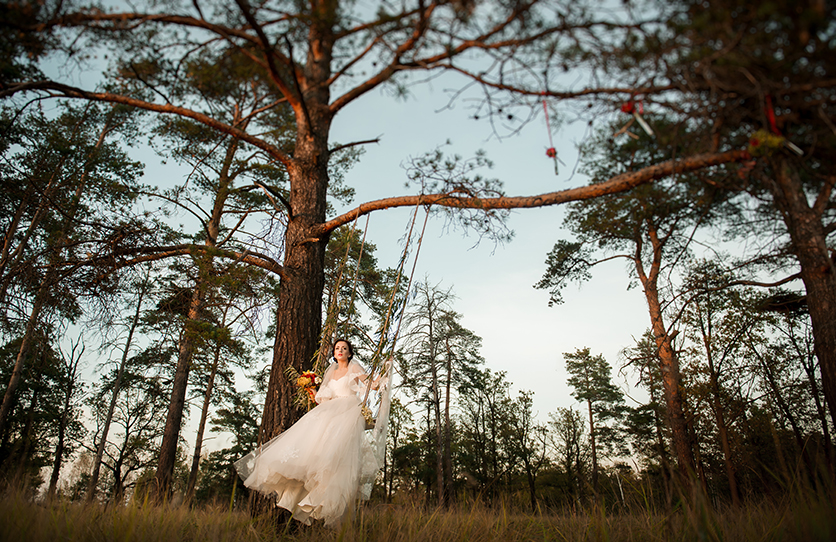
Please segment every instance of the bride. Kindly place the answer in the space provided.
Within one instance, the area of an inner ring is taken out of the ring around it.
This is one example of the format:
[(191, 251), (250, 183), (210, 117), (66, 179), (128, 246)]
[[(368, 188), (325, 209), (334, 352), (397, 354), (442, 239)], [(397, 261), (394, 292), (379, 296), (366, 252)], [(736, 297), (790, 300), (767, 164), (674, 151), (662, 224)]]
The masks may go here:
[[(360, 496), (368, 499), (371, 484), (381, 466), (388, 411), (388, 400), (382, 403), (374, 433), (366, 435), (359, 394), (365, 394), (368, 377), (357, 362), (353, 360), (353, 347), (346, 339), (337, 339), (332, 350), (334, 361), (325, 373), (320, 388), (315, 397), (317, 405), (296, 423), (284, 432), (234, 464), (246, 487), (275, 497), (277, 505), (292, 512), (294, 518), (310, 526), (311, 519), (323, 519), (326, 525), (338, 524)], [(374, 389), (383, 383), (379, 378), (371, 384)], [(367, 486), (361, 491), (361, 484)]]

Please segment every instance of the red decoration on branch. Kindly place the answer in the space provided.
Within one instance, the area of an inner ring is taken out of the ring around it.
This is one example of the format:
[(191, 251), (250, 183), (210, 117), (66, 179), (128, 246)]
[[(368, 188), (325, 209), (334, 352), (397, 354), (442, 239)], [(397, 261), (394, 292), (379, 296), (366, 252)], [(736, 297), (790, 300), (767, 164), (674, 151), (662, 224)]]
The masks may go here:
[(779, 136), (783, 139), (783, 145), (791, 151), (799, 156), (803, 156), (804, 152), (797, 146), (787, 139), (783, 137), (777, 126), (775, 114), (771, 95), (767, 94), (765, 96), (765, 103), (764, 108), (770, 130), (774, 135)]
[(765, 97), (765, 111), (771, 132), (776, 135), (781, 135), (780, 131), (777, 127), (775, 114), (771, 97), (768, 93)]
[(555, 174), (559, 175), (559, 168), (558, 163), (563, 163), (557, 156), (557, 152), (554, 146), (550, 127), (548, 110), (545, 96), (546, 94), (544, 90), (541, 94), (543, 96), (542, 100), (550, 146), (546, 151), (546, 155), (554, 160), (555, 170)]
[[(621, 111), (627, 114), (631, 114), (650, 138), (651, 137), (655, 137), (655, 135), (649, 124), (645, 121), (641, 115), (643, 114), (643, 105), (641, 101), (635, 102), (631, 99), (630, 101), (623, 103), (621, 107)], [(618, 135), (625, 132), (632, 122), (630, 122), (615, 134), (613, 135)]]

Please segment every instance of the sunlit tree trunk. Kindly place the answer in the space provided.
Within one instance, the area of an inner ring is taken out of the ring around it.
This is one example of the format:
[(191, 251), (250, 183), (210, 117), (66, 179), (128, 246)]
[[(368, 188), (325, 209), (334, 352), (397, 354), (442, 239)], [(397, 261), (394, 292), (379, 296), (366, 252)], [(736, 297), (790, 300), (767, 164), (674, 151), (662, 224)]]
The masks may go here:
[(193, 498), (198, 474), (204, 434), (206, 424), (213, 390), (214, 380), (216, 376), (221, 354), (222, 346), (218, 343), (215, 349), (214, 358), (210, 373), (207, 381), (203, 403), (201, 412), (201, 416), (195, 441), (193, 457), (187, 487), (187, 503)]
[(657, 281), (662, 259), (662, 243), (658, 237), (656, 231), (651, 224), (648, 231), (653, 250), (653, 258), (650, 269), (646, 274), (641, 260), (641, 244), (637, 244), (636, 259), (637, 273), (643, 286), (651, 320), (651, 328), (657, 347), (668, 419), (674, 451), (676, 455), (680, 472), (686, 480), (695, 474), (695, 466), (691, 441), (684, 413), (684, 402), (679, 363), (672, 344), (675, 333), (669, 333), (664, 322), (658, 291)]

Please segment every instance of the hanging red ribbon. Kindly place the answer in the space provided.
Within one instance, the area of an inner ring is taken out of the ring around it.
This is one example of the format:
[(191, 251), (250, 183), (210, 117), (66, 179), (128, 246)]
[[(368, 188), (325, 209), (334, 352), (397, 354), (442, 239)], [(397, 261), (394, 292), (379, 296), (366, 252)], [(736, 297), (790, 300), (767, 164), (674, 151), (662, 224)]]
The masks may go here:
[(768, 93), (765, 97), (765, 111), (769, 125), (769, 127), (773, 134), (777, 135), (781, 135), (780, 131), (777, 127), (775, 114), (771, 97)]
[[(764, 108), (770, 131), (775, 135), (783, 137), (777, 126), (775, 114), (771, 95), (767, 94), (765, 96), (765, 103)], [(790, 150), (799, 156), (803, 156), (803, 150), (785, 138), (783, 144)]]

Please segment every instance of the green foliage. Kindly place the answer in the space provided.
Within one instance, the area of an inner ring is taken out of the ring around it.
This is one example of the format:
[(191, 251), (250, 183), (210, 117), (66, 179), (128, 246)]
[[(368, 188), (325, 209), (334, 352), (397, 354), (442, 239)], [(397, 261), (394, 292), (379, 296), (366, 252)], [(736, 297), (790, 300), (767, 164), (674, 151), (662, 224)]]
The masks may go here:
[[(175, 350), (154, 345), (129, 358), (121, 383), (117, 406), (109, 430), (102, 465), (102, 475), (99, 480), (99, 494), (118, 502), (137, 484), (141, 473), (153, 466), (157, 456), (157, 449), (164, 425), (168, 394), (167, 383), (172, 358), (177, 354)], [(102, 426), (106, 416), (117, 374), (117, 367), (103, 374), (92, 394), (87, 397), (86, 402), (96, 429), (91, 436), (93, 453), (101, 437)]]
[[(25, 362), (25, 373), (22, 379), (4, 431), (0, 438), (0, 467), (5, 483), (15, 481), (30, 484), (35, 488), (42, 482), (40, 469), (52, 465), (55, 450), (54, 442), (58, 429), (58, 423), (64, 408), (64, 392), (68, 386), (68, 375), (53, 344), (54, 340), (48, 330), (40, 330)], [(8, 383), (20, 346), (21, 338), (17, 338), (0, 347), (0, 379)], [(65, 430), (67, 451), (72, 451), (77, 440), (81, 439), (86, 431), (76, 409), (69, 413)]]
[[(484, 151), (478, 151), (474, 157), (466, 159), (458, 155), (446, 156), (440, 147), (435, 150), (411, 159), (406, 168), (408, 180), (407, 187), (413, 185), (420, 189), (420, 194), (445, 194), (452, 198), (492, 198), (504, 196), (501, 181), (483, 176), (479, 171), (492, 168), (493, 164), (486, 156)], [(510, 211), (503, 209), (460, 209), (436, 206), (431, 209), (432, 213), (443, 215), (447, 221), (447, 225), (461, 228), (465, 232), (472, 230), (481, 238), (485, 237), (499, 243), (509, 242), (513, 237), (513, 232), (507, 228), (506, 223)]]
[(612, 369), (601, 354), (592, 356), (589, 348), (583, 348), (571, 353), (563, 353), (566, 364), (566, 369), (569, 376), (567, 382), (574, 390), (571, 395), (578, 401), (591, 404), (593, 415), (600, 420), (616, 417), (623, 402), (623, 393), (611, 381)]
[(592, 251), (582, 243), (559, 240), (546, 257), (546, 270), (542, 278), (534, 287), (540, 289), (548, 289), (550, 293), (549, 306), (563, 304), (563, 291), (570, 281), (579, 283), (589, 280), (592, 276), (589, 270), (594, 263), (591, 259)]
[(9, 308), (35, 302), (36, 292), (43, 287), (48, 295), (40, 297), (47, 312), (72, 321), (81, 316), (80, 299), (109, 296), (115, 286), (115, 277), (102, 272), (113, 263), (112, 258), (98, 266), (77, 266), (76, 262), (99, 255), (105, 249), (114, 250), (154, 235), (143, 225), (137, 224), (130, 210), (140, 188), (138, 181), (143, 165), (129, 159), (118, 138), (131, 130), (132, 116), (121, 106), (106, 108), (88, 104), (84, 107), (62, 106), (50, 117), (39, 109), (16, 111), (5, 108), (0, 115), (2, 140), (0, 210), (9, 220), (4, 231), (5, 247), (0, 258), (0, 301), (3, 305), (2, 320), (5, 326), (14, 325), (20, 313)]

